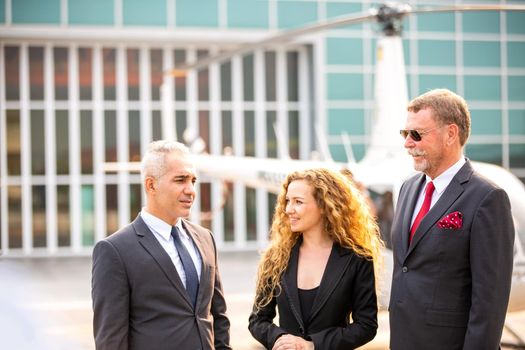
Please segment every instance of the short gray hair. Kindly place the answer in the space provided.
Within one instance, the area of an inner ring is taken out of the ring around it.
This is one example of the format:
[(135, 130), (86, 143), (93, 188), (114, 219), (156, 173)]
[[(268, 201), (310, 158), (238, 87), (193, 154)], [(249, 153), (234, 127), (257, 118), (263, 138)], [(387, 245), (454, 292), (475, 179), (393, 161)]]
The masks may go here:
[(180, 142), (164, 140), (158, 140), (150, 143), (147, 150), (142, 159), (141, 166), (141, 175), (143, 182), (146, 177), (150, 176), (157, 179), (163, 175), (166, 171), (166, 163), (165, 159), (168, 154), (174, 153), (181, 156), (188, 156), (190, 153), (188, 147), (181, 143)]

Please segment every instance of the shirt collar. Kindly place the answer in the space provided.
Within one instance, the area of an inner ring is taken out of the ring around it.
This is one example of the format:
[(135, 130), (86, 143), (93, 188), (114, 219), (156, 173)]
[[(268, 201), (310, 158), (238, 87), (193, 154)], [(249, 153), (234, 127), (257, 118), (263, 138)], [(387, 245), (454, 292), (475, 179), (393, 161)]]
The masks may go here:
[[(160, 235), (167, 241), (170, 239), (172, 226), (167, 223), (161, 219), (147, 212), (145, 208), (142, 208), (141, 213), (140, 212), (141, 217), (149, 228), (153, 230)], [(185, 233), (182, 224), (182, 220), (179, 218), (176, 224), (180, 231)]]
[(433, 180), (427, 175), (426, 178), (426, 183), (432, 181), (434, 184), (435, 190), (439, 195), (443, 192), (452, 180), (454, 176), (458, 173), (461, 168), (466, 162), (465, 158), (462, 155), (458, 161)]

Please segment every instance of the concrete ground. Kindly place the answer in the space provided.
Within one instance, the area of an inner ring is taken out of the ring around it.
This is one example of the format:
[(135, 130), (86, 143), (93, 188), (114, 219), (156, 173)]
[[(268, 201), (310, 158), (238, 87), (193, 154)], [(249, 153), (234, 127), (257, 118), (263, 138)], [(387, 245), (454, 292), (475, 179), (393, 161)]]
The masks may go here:
[[(90, 293), (91, 261), (90, 257), (68, 258), (0, 259), (0, 349), (79, 350), (95, 349), (92, 334), (92, 314)], [(258, 255), (254, 252), (235, 253), (229, 252), (220, 254), (220, 267), (232, 325), (231, 336), (233, 349), (263, 349), (250, 335), (247, 329), (247, 321), (252, 305)], [(372, 350), (387, 349), (389, 336), (388, 329), (388, 314), (382, 311), (379, 316), (380, 328), (377, 337), (362, 349)], [(525, 338), (525, 311), (508, 314), (507, 319), (521, 336)], [(516, 341), (509, 332), (504, 332), (504, 341)]]

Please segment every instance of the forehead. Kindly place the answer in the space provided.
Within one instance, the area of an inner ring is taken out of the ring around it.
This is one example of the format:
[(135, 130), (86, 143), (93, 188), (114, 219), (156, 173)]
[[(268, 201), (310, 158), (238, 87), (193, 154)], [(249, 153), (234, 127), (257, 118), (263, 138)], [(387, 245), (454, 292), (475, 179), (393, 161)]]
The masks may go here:
[(190, 157), (186, 155), (174, 153), (169, 153), (171, 154), (166, 155), (166, 168), (167, 172), (175, 174), (187, 175), (196, 176), (196, 171), (193, 163)]
[(435, 127), (436, 123), (433, 116), (432, 111), (429, 107), (425, 109), (422, 109), (417, 112), (408, 112), (406, 123), (406, 129), (421, 129)]
[(312, 196), (313, 194), (313, 187), (305, 180), (295, 180), (291, 182), (290, 183), (287, 190), (287, 197), (300, 197), (304, 198), (308, 196)]

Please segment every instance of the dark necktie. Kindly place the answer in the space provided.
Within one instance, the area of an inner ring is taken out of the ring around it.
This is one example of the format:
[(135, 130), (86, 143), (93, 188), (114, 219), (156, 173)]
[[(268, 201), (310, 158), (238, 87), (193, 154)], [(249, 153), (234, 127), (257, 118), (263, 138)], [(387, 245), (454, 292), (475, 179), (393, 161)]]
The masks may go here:
[(195, 307), (196, 303), (199, 285), (198, 275), (195, 266), (191, 257), (188, 251), (185, 247), (181, 240), (179, 231), (177, 227), (173, 226), (171, 230), (171, 234), (174, 240), (174, 243), (177, 250), (185, 272), (186, 278), (186, 290), (194, 307)]
[(410, 236), (409, 245), (410, 243), (414, 234), (423, 218), (428, 212), (430, 208), (431, 201), (433, 192), (435, 188), (433, 182), (429, 182), (426, 186), (425, 191), (425, 195), (423, 203), (415, 219), (410, 232)]

